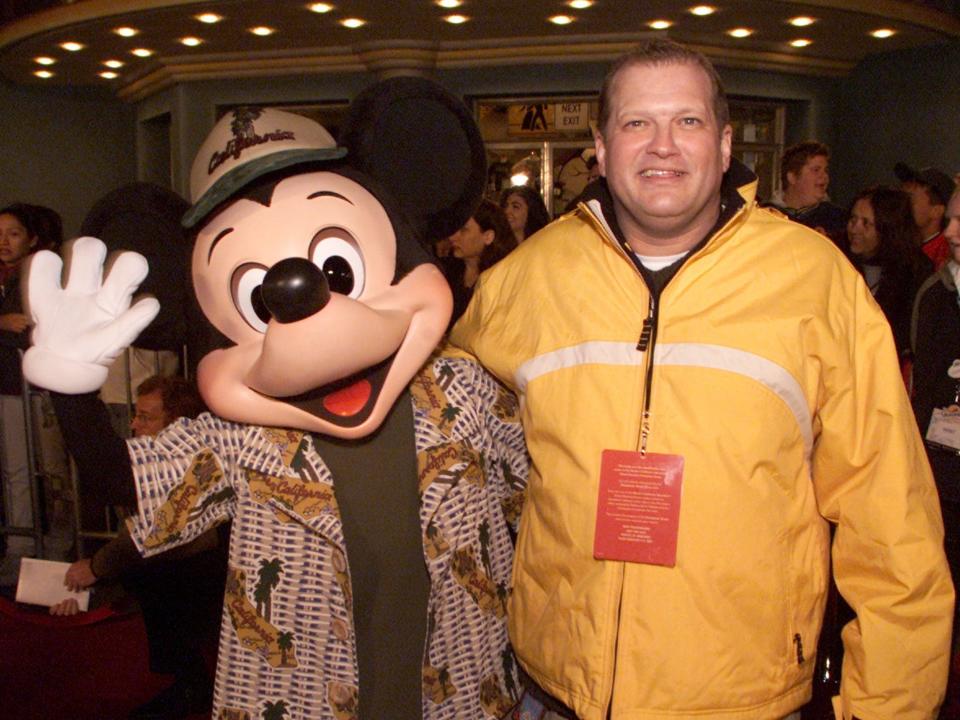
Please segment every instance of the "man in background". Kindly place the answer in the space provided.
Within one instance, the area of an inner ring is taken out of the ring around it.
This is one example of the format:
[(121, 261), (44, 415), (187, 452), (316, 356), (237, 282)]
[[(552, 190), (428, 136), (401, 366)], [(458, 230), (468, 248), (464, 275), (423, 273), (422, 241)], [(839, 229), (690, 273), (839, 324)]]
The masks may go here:
[(901, 188), (910, 195), (914, 221), (919, 229), (922, 239), (921, 248), (934, 264), (937, 271), (950, 259), (951, 252), (943, 231), (947, 223), (946, 209), (955, 188), (954, 179), (940, 170), (932, 167), (916, 170), (901, 162), (895, 165), (894, 172), (901, 184)]
[[(63, 584), (70, 590), (79, 591), (100, 582), (118, 581), (126, 591), (135, 598), (141, 610), (146, 631), (152, 672), (173, 676), (172, 684), (128, 716), (133, 720), (173, 720), (209, 710), (212, 697), (212, 681), (201, 652), (201, 646), (212, 638), (214, 648), (224, 588), (226, 565), (226, 534), (220, 528), (209, 531), (187, 545), (146, 560), (138, 553), (124, 522), (115, 538), (100, 548), (90, 557), (77, 560), (67, 570)], [(154, 436), (179, 418), (194, 418), (206, 409), (194, 384), (178, 377), (152, 376), (138, 386), (135, 414), (130, 424), (133, 436)], [(50, 613), (56, 615), (72, 615), (78, 611), (76, 600), (68, 599), (52, 607)], [(97, 413), (91, 418), (99, 433), (110, 433), (109, 424), (96, 423)], [(60, 406), (66, 398), (58, 395), (54, 401)]]
[(826, 235), (838, 245), (842, 242), (846, 224), (846, 212), (828, 200), (830, 150), (827, 145), (816, 141), (805, 141), (789, 147), (784, 151), (780, 169), (782, 193), (780, 198), (768, 203), (785, 214), (791, 219)]

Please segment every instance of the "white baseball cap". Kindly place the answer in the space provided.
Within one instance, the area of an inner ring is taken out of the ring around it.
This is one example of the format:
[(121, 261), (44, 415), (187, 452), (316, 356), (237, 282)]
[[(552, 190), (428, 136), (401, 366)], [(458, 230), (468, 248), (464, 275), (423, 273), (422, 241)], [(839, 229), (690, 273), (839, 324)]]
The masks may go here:
[(242, 107), (229, 112), (219, 120), (198, 151), (192, 166), (190, 178), (190, 197), (193, 204), (182, 219), (183, 226), (189, 228), (197, 224), (222, 202), (257, 178), (270, 172), (298, 164), (342, 158), (347, 153), (320, 124), (303, 116), (274, 109)]

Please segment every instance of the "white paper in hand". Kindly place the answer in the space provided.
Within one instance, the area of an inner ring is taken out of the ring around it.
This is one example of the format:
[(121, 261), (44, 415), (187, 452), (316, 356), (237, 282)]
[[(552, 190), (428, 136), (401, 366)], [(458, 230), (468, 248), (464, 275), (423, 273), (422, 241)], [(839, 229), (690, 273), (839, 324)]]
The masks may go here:
[(64, 577), (71, 564), (64, 562), (59, 562), (30, 558), (22, 558), (18, 585), (15, 600), (19, 602), (50, 607), (66, 599), (76, 599), (80, 611), (88, 611), (90, 591), (86, 590), (78, 592), (69, 591), (64, 585)]

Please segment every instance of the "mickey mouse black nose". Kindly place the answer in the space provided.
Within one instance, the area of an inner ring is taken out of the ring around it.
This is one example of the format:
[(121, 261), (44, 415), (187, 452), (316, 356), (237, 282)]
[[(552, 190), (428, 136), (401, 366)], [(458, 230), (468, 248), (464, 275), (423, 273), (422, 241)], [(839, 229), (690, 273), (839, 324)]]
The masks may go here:
[(330, 290), (323, 272), (313, 263), (307, 259), (294, 257), (285, 259), (272, 266), (264, 277), (261, 289), (261, 296), (266, 307), (274, 319), (281, 323), (289, 323), (299, 321), (316, 313), (326, 305), (330, 298)]

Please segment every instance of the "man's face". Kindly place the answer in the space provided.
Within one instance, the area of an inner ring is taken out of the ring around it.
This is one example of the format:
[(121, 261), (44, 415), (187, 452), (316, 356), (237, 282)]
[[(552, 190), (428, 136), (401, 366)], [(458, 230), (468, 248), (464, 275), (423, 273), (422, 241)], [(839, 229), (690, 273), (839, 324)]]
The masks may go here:
[(948, 219), (948, 223), (944, 231), (951, 253), (952, 260), (956, 263), (960, 263), (960, 193), (955, 193), (948, 204), (946, 213)]
[(925, 236), (939, 231), (942, 217), (945, 211), (944, 206), (931, 200), (929, 188), (922, 184), (913, 181), (904, 183), (901, 188), (911, 196), (911, 206), (915, 224)]
[(131, 422), (131, 429), (135, 437), (142, 436), (155, 436), (169, 423), (160, 391), (155, 391), (139, 395), (136, 402), (134, 418)]
[(722, 176), (730, 164), (731, 131), (729, 126), (720, 128), (714, 115), (710, 80), (703, 69), (692, 63), (675, 63), (666, 65), (631, 65), (619, 71), (611, 95), (611, 112), (608, 122), (596, 138), (598, 165), (612, 193), (618, 221), (632, 247), (639, 252), (667, 254), (690, 247), (701, 239), (718, 217)]
[(821, 155), (810, 157), (798, 173), (787, 172), (788, 190), (798, 199), (799, 207), (805, 207), (816, 204), (825, 200), (829, 183), (829, 170), (827, 157)]

